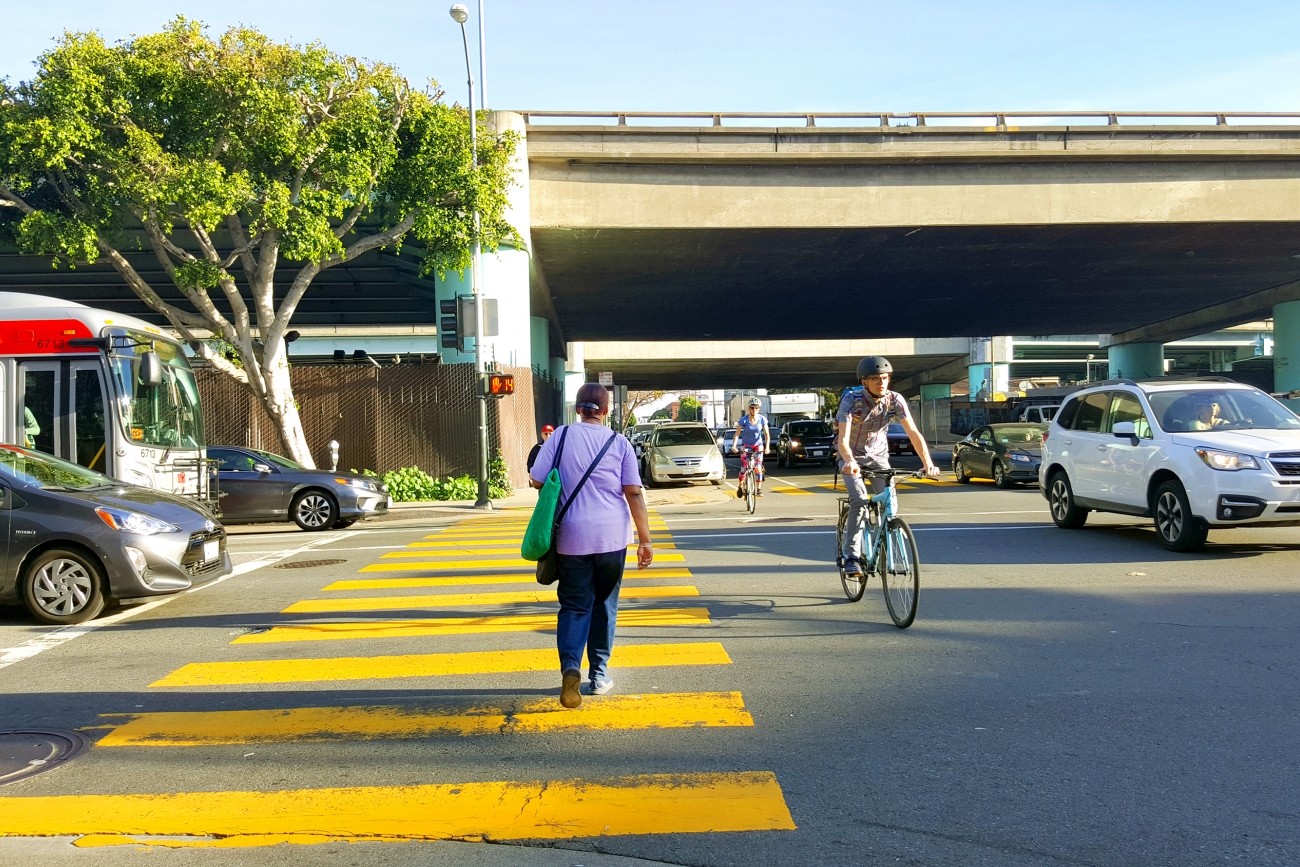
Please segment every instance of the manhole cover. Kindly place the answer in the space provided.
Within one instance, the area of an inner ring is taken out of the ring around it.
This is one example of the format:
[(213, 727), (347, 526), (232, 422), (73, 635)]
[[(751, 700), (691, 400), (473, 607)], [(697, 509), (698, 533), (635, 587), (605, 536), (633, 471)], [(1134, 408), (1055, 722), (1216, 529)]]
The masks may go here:
[(296, 561), (278, 564), (274, 568), (286, 569), (289, 568), (307, 568), (323, 566), (334, 565), (346, 562), (346, 559), (316, 559), (312, 560)]
[(90, 746), (90, 740), (78, 732), (37, 730), (0, 731), (0, 785), (26, 778), (51, 769), (78, 756)]

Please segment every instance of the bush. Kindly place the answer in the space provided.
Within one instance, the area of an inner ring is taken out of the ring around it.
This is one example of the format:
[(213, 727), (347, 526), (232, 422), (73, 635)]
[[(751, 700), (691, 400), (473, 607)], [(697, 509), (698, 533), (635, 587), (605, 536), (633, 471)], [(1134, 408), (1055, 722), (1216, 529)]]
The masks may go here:
[[(475, 477), (465, 474), (436, 479), (417, 467), (405, 467), (399, 470), (387, 472), (378, 477), (386, 486), (394, 501), (403, 502), (438, 500), (475, 500), (478, 495), (478, 483)], [(508, 469), (499, 451), (497, 455), (489, 464), (489, 495), (497, 499), (512, 494), (508, 478)], [(377, 476), (373, 471), (363, 470), (362, 475)]]

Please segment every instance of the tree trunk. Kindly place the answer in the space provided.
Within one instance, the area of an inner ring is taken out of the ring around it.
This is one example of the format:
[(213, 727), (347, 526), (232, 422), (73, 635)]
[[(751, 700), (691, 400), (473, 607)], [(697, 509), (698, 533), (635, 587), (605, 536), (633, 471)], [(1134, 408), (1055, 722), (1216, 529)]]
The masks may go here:
[(274, 354), (263, 373), (266, 386), (265, 404), (275, 423), (282, 442), (293, 459), (307, 468), (317, 468), (307, 441), (296, 402), (293, 398), (289, 366), (286, 361), (285, 346), (281, 340), (279, 352)]

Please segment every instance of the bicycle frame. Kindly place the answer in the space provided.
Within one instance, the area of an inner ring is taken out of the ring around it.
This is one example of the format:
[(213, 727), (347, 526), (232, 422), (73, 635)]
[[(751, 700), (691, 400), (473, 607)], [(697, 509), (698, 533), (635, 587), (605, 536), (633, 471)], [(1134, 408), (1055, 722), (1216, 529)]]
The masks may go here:
[(839, 498), (836, 560), (845, 592), (852, 603), (862, 598), (868, 576), (878, 575), (883, 579), (887, 608), (896, 627), (907, 628), (915, 618), (919, 588), (919, 563), (913, 532), (899, 514), (896, 480), (900, 474), (920, 475), (891, 469), (863, 472), (887, 479), (887, 486), (881, 491), (866, 498), (861, 558), (863, 573), (847, 572), (843, 551), (848, 533), (857, 528), (848, 528), (850, 498)]

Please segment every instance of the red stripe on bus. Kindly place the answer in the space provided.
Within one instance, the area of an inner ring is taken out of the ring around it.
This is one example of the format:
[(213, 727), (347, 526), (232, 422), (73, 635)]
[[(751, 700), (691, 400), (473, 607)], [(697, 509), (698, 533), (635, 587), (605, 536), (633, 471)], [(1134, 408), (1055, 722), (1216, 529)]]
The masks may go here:
[(69, 319), (55, 320), (16, 320), (0, 322), (0, 354), (8, 355), (29, 354), (95, 353), (99, 350), (93, 346), (75, 346), (68, 343), (72, 340), (93, 339), (93, 335), (84, 323)]

